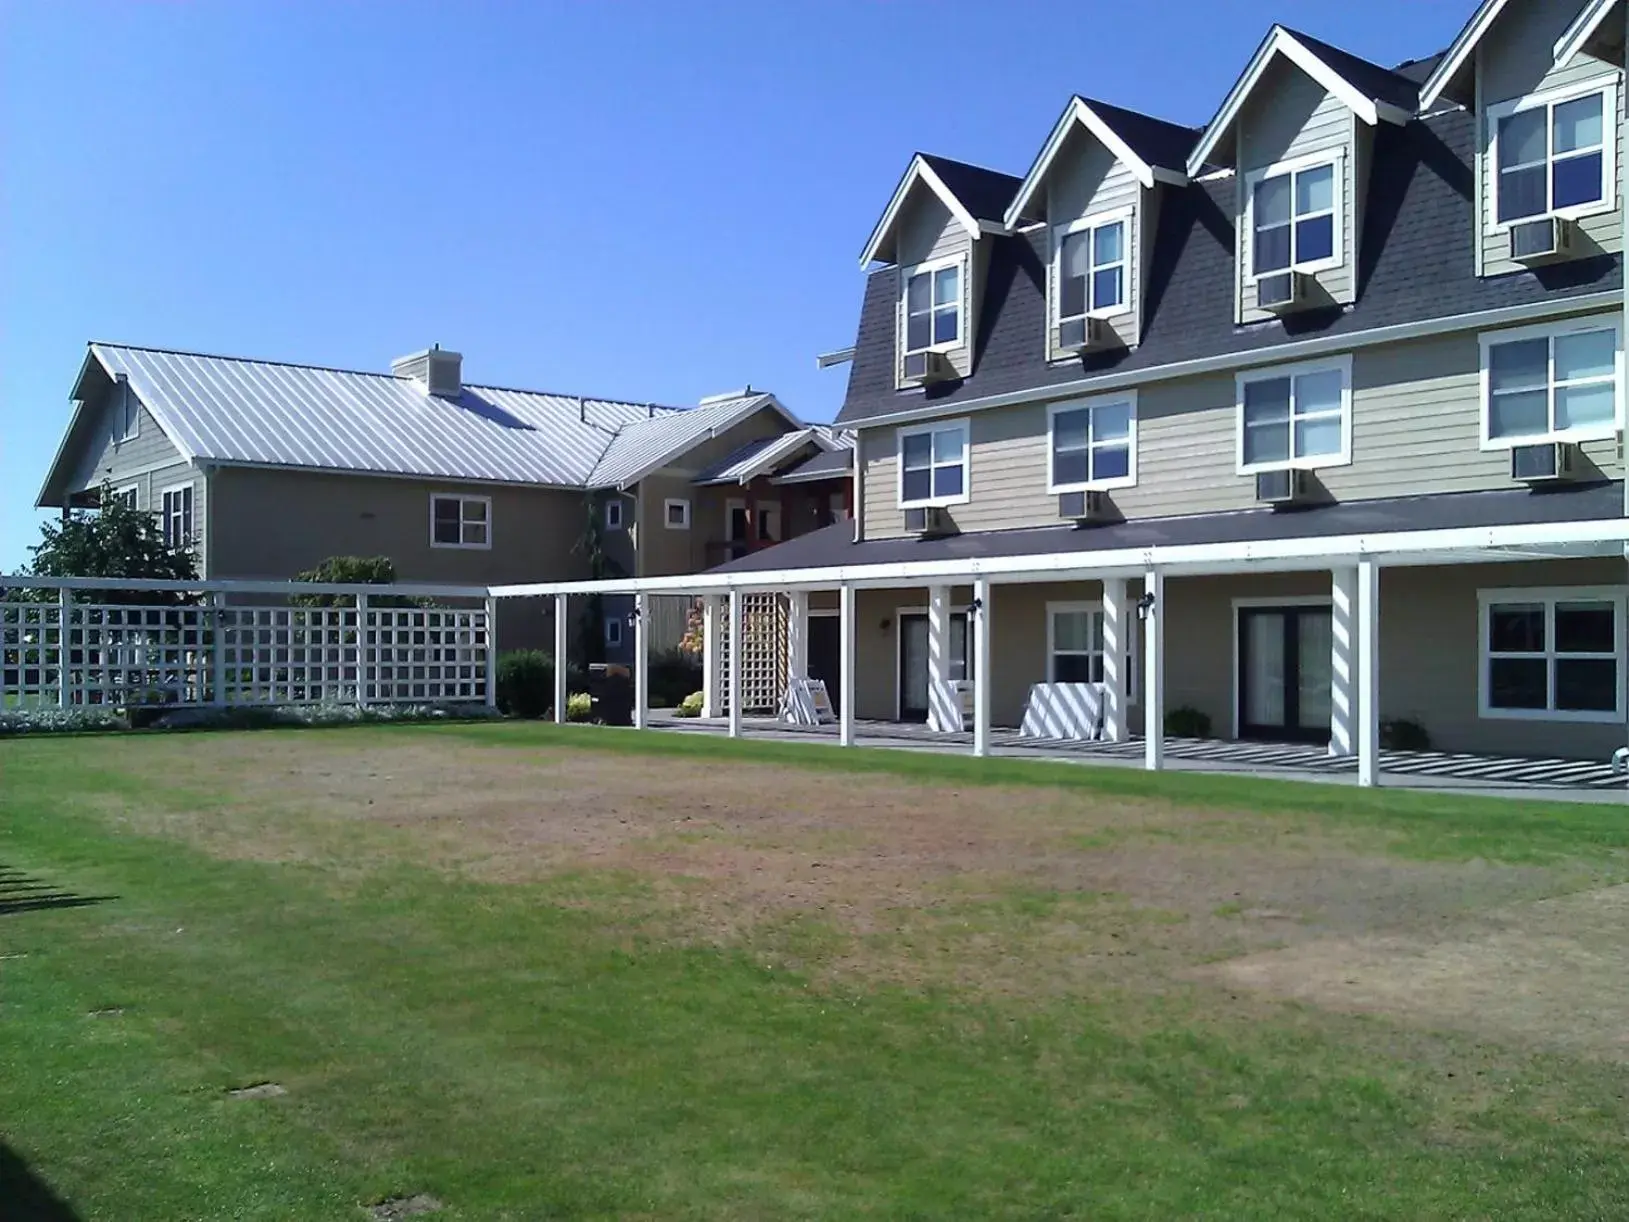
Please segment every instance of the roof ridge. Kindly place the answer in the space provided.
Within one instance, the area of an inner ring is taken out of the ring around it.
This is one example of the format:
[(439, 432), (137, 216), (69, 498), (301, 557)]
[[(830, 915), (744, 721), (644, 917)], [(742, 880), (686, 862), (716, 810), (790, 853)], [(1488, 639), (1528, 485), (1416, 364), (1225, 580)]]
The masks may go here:
[(1203, 131), (1203, 127), (1183, 123), (1133, 108), (1080, 93), (1074, 93), (1074, 97), (1084, 104), (1095, 109), (1105, 108), (1182, 131), (1197, 134)]
[(945, 155), (925, 152), (919, 149), (915, 155), (926, 160), (935, 160), (949, 163), (981, 172), (1022, 181), (1021, 177), (1003, 170)]
[(1315, 44), (1315, 46), (1334, 52), (1367, 65), (1379, 71), (1398, 76), (1400, 80), (1408, 84), (1414, 84), (1402, 77), (1392, 68), (1329, 41), (1282, 23), (1276, 23), (1278, 27), (1302, 42)]

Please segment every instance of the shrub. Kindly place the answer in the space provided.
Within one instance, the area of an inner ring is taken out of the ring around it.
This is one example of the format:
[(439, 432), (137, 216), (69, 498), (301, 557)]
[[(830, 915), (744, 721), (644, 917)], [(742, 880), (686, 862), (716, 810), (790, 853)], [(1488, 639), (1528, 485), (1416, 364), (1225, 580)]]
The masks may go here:
[(1203, 739), (1211, 737), (1212, 725), (1210, 717), (1205, 713), (1190, 706), (1183, 706), (1167, 712), (1164, 722), (1164, 731), (1166, 735), (1174, 737)]
[(675, 714), (680, 717), (691, 718), (700, 717), (704, 702), (704, 693), (696, 691), (685, 697), (676, 708)]
[(702, 679), (702, 668), (700, 660), (692, 654), (676, 648), (652, 655), (649, 666), (649, 702), (651, 707), (662, 708), (676, 707), (700, 686)]
[(569, 695), (567, 702), (567, 722), (587, 722), (591, 720), (593, 709), (592, 698), (588, 692), (576, 692)]
[(505, 715), (522, 718), (540, 718), (552, 707), (554, 663), (545, 652), (534, 650), (504, 652), (500, 655), (497, 668), (496, 694), (498, 707)]
[(1382, 719), (1380, 726), (1380, 746), (1386, 749), (1405, 751), (1427, 751), (1431, 749), (1431, 742), (1428, 732), (1422, 724), (1409, 718)]
[[(296, 573), (294, 581), (322, 584), (357, 584), (390, 585), (398, 580), (392, 561), (387, 557), (332, 556), (324, 559), (317, 567)], [(316, 594), (291, 596), (291, 605), (309, 607), (355, 606), (353, 595)], [(369, 595), (371, 605), (379, 607), (406, 607), (425, 604), (429, 601), (398, 595)]]

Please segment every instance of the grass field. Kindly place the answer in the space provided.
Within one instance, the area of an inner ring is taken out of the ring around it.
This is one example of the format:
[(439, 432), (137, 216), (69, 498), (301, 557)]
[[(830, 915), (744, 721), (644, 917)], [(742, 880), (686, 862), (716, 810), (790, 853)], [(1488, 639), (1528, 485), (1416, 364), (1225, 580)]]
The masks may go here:
[(1629, 822), (1620, 806), (1520, 804), (1235, 779), (514, 724), (0, 741), (0, 1219), (802, 1219), (1623, 1219), (1629, 1206)]

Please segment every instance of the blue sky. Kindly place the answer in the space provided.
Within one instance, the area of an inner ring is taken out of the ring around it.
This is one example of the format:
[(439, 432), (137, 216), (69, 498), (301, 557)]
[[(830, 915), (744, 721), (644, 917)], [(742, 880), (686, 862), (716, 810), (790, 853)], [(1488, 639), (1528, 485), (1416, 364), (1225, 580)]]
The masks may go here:
[(90, 338), (384, 371), (392, 356), (435, 342), (463, 351), (470, 381), (680, 404), (745, 384), (772, 389), (806, 418), (829, 420), (843, 397), (845, 370), (815, 371), (815, 353), (852, 344), (862, 284), (857, 255), (913, 150), (922, 149), (1022, 174), (1072, 91), (1197, 125), (1206, 122), (1275, 19), (1386, 64), (1439, 50), (1467, 19), (1475, 0), (1171, 0), (1077, 4), (827, 0), (816, 3), (500, 3), (0, 0), (0, 572), (23, 562), (40, 520), (31, 504), (69, 416), (68, 393)]

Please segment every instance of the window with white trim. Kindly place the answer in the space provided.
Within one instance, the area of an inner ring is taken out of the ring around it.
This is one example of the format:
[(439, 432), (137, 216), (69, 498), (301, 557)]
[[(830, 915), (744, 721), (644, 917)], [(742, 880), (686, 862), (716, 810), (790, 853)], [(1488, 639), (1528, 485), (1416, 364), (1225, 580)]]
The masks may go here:
[(1087, 318), (1124, 311), (1128, 302), (1127, 267), (1127, 237), (1129, 218), (1120, 216), (1112, 220), (1081, 220), (1059, 230), (1055, 246), (1055, 285), (1054, 318), (1058, 345), (1068, 348), (1085, 342)]
[(173, 547), (187, 546), (192, 542), (194, 530), (193, 501), (194, 487), (189, 484), (165, 489), (162, 494), (161, 524), (166, 545)]
[(680, 530), (689, 530), (691, 522), (691, 505), (689, 499), (677, 498), (669, 498), (664, 501), (664, 523), (667, 529)]
[(620, 496), (613, 496), (604, 503), (603, 518), (605, 529), (615, 531), (624, 529), (624, 509), (623, 502)]
[(108, 495), (110, 501), (121, 505), (129, 509), (134, 510), (138, 508), (138, 486), (133, 484), (112, 489)]
[(604, 639), (607, 646), (613, 648), (621, 647), (623, 640), (623, 623), (621, 619), (615, 616), (607, 616), (604, 622)]
[(1136, 394), (1132, 393), (1083, 402), (1055, 404), (1049, 410), (1049, 492), (1053, 493), (1132, 486), (1135, 482)]
[(1611, 208), (1615, 177), (1616, 83), (1608, 81), (1538, 95), (1493, 107), (1488, 112), (1494, 138), (1493, 214), (1500, 226), (1548, 216), (1577, 217)]
[(1350, 461), (1351, 399), (1351, 361), (1349, 357), (1333, 364), (1303, 366), (1237, 376), (1238, 426), (1238, 463), (1240, 474), (1287, 468), (1309, 468), (1343, 464)]
[[(1102, 683), (1106, 681), (1105, 662), (1107, 656), (1104, 612), (1100, 603), (1067, 603), (1048, 605), (1048, 681), (1052, 683)], [(1123, 674), (1127, 703), (1135, 700), (1135, 649), (1132, 635), (1134, 622), (1128, 618), (1124, 619), (1125, 654)]]
[(1623, 720), (1623, 644), (1624, 602), (1621, 593), (1611, 589), (1535, 590), (1482, 591), (1481, 596), (1482, 633), (1481, 715), (1486, 718), (1614, 722)]
[(489, 549), (491, 545), (491, 501), (489, 497), (452, 494), (431, 494), (431, 546), (437, 548)]
[(1609, 438), (1615, 434), (1621, 418), (1619, 380), (1620, 342), (1617, 324), (1594, 321), (1561, 327), (1532, 328), (1482, 335), (1483, 441), (1484, 448)]
[(1341, 260), (1341, 231), (1339, 207), (1343, 161), (1338, 158), (1270, 168), (1252, 176), (1249, 197), (1251, 244), (1251, 274), (1253, 278), (1290, 270), (1308, 271), (1337, 265)]
[(899, 450), (899, 504), (901, 508), (965, 503), (968, 499), (968, 422), (959, 421), (901, 429), (898, 434)]
[(904, 279), (904, 350), (906, 354), (934, 350), (942, 350), (959, 346), (962, 340), (963, 261), (959, 256), (952, 260), (923, 265), (906, 272)]
[(130, 389), (128, 383), (121, 380), (115, 388), (110, 419), (110, 440), (115, 444), (138, 437), (141, 409), (139, 399)]

